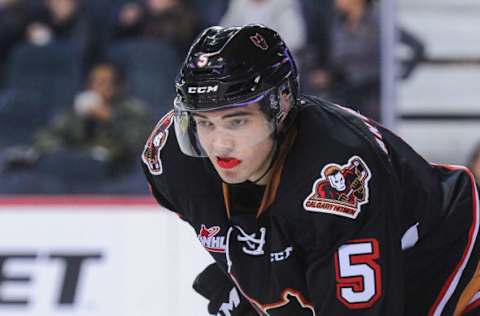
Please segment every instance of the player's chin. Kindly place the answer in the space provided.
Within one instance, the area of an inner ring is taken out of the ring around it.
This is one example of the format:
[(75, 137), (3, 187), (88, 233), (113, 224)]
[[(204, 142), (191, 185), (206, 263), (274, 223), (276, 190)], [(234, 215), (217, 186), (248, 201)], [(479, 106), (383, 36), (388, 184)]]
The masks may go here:
[(247, 179), (236, 172), (228, 170), (229, 171), (216, 167), (219, 175), (223, 181), (224, 182), (228, 184), (238, 184), (246, 181)]

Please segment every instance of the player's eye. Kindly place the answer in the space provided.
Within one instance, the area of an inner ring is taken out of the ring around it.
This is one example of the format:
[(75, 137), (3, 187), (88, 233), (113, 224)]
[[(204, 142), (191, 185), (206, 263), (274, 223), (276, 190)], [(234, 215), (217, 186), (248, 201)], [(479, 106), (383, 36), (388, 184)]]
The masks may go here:
[(205, 129), (209, 129), (213, 128), (213, 124), (209, 121), (204, 119), (198, 118), (194, 118), (196, 124), (198, 128)]
[(234, 129), (239, 128), (247, 124), (248, 123), (248, 119), (246, 118), (235, 118), (230, 120), (229, 120), (227, 125), (228, 127), (229, 128)]

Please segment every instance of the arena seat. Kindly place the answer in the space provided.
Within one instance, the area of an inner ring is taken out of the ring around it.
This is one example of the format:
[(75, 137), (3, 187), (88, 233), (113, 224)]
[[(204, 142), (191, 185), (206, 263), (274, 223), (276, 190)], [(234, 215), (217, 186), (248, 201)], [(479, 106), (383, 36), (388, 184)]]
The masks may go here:
[(81, 71), (81, 47), (71, 42), (53, 42), (44, 46), (38, 46), (27, 43), (21, 44), (13, 50), (9, 58), (5, 81), (5, 87), (0, 93), (0, 123), (3, 132), (0, 137), (0, 146), (6, 146), (16, 144), (27, 144), (31, 142), (32, 133), (38, 128), (47, 124), (54, 114), (71, 106), (74, 93), (79, 87)]
[(134, 39), (115, 42), (108, 48), (107, 54), (108, 58), (121, 66), (125, 72), (127, 84), (127, 92), (132, 95), (140, 98), (147, 102), (152, 108), (155, 115), (160, 115), (172, 108), (172, 104), (175, 91), (174, 84), (174, 80), (179, 67), (179, 61), (175, 50), (169, 43), (159, 40)]
[(54, 41), (47, 45), (43, 46), (39, 46), (28, 43), (24, 43), (15, 48), (12, 52), (8, 62), (8, 66), (5, 81), (5, 88), (9, 91), (16, 93), (26, 93), (34, 97), (47, 107), (44, 108), (50, 116), (60, 109), (70, 106), (72, 102), (74, 93), (80, 88), (82, 57), (82, 48), (80, 44), (73, 41)]
[(11, 145), (22, 144), (26, 145), (32, 142), (32, 135), (35, 130), (45, 125), (49, 120), (47, 108), (44, 100), (26, 91), (22, 92), (17, 90), (5, 90), (0, 92), (0, 124), (2, 132), (0, 134), (0, 148)]

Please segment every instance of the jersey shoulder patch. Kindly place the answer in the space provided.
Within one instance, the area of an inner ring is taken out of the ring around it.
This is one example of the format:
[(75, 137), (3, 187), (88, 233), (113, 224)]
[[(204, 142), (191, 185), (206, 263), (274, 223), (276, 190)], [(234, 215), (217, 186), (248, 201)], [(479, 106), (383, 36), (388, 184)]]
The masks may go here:
[(371, 178), (371, 172), (364, 160), (356, 155), (350, 158), (347, 163), (342, 165), (335, 163), (330, 163), (324, 166), (321, 172), (321, 177), (314, 182), (311, 193), (306, 198), (303, 203), (304, 209), (308, 211), (324, 213), (347, 217), (353, 219), (357, 217), (361, 210), (362, 206), (368, 203), (369, 199), (369, 190), (368, 183)]
[(142, 153), (142, 160), (144, 164), (148, 167), (150, 173), (154, 175), (160, 175), (163, 173), (163, 169), (162, 162), (160, 158), (160, 154), (167, 141), (169, 133), (169, 128), (173, 122), (173, 117), (174, 113), (173, 110), (162, 117), (156, 125), (154, 129), (150, 135), (145, 145), (144, 149)]

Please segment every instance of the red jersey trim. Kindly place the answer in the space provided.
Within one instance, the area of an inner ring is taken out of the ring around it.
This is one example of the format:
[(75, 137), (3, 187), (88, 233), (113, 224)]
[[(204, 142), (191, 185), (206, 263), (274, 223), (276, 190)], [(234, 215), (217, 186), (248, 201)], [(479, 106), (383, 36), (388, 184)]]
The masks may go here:
[(126, 196), (90, 195), (56, 195), (52, 196), (48, 195), (39, 195), (11, 196), (5, 195), (7, 196), (0, 196), (0, 207), (9, 206), (9, 207), (26, 206), (105, 206), (153, 206), (158, 204), (152, 196), (147, 196), (143, 195), (139, 196)]
[(428, 316), (440, 316), (448, 301), (453, 294), (458, 284), (469, 259), (478, 234), (479, 226), (479, 200), (478, 193), (473, 175), (469, 169), (463, 166), (459, 166), (439, 164), (432, 164), (432, 165), (446, 168), (450, 170), (463, 170), (469, 175), (472, 185), (473, 209), (473, 220), (469, 232), (469, 237), (468, 242), (461, 259), (452, 274), (448, 278), (441, 290), (440, 293), (429, 311)]

